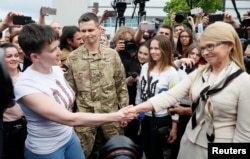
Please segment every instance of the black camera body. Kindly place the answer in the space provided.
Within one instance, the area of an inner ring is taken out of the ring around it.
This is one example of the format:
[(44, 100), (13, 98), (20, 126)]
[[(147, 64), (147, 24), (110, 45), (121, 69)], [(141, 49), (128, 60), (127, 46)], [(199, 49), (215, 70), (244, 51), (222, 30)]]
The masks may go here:
[(132, 53), (137, 52), (138, 48), (138, 46), (135, 42), (134, 43), (132, 39), (125, 39), (124, 41), (125, 47), (125, 51), (129, 53)]
[(185, 18), (185, 14), (184, 11), (180, 10), (176, 12), (175, 17), (175, 21), (178, 23), (182, 23), (183, 22)]
[(193, 72), (196, 68), (196, 67), (193, 63), (190, 67), (190, 65), (186, 66), (185, 71), (188, 75), (190, 73)]

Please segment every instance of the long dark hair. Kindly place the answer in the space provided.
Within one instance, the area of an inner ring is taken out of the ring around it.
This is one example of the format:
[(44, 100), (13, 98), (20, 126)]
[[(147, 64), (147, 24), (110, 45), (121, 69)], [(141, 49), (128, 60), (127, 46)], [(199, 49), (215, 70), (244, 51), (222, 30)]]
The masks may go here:
[[(161, 72), (165, 70), (164, 69), (168, 66), (172, 66), (175, 67), (175, 65), (173, 63), (173, 59), (172, 52), (173, 54), (172, 44), (170, 40), (164, 35), (158, 35), (154, 36), (150, 42), (150, 46), (153, 40), (155, 40), (159, 42), (159, 48), (162, 54), (160, 70)], [(154, 67), (156, 64), (155, 60), (154, 62), (151, 56), (149, 56), (149, 71), (151, 71)]]

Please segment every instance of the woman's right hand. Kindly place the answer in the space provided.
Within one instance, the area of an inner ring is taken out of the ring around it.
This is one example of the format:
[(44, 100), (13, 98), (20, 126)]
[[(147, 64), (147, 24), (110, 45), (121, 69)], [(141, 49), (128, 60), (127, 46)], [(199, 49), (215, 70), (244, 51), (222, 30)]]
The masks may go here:
[(124, 40), (119, 40), (116, 44), (115, 50), (118, 52), (124, 50), (125, 49), (125, 45)]

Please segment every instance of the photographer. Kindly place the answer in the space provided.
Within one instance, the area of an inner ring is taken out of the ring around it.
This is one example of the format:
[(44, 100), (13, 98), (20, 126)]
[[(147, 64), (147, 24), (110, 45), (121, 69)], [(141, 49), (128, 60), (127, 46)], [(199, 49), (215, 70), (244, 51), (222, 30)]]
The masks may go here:
[[(121, 26), (117, 31), (114, 36), (113, 41), (115, 49), (118, 53), (124, 66), (126, 75), (126, 81), (128, 90), (129, 98), (129, 104), (135, 105), (136, 90), (137, 82), (139, 78), (140, 69), (140, 65), (137, 59), (137, 56), (138, 44), (134, 42), (134, 39), (135, 31), (133, 28), (126, 26)], [(132, 120), (124, 130), (126, 136), (130, 138), (138, 145), (139, 141), (138, 133), (139, 123), (137, 120)]]

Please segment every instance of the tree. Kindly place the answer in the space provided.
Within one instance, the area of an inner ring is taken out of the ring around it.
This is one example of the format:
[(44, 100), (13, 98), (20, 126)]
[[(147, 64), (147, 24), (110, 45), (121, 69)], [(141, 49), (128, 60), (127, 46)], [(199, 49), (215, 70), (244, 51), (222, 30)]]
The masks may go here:
[(186, 14), (187, 16), (190, 10), (191, 9), (196, 7), (200, 7), (202, 8), (204, 13), (213, 13), (217, 10), (222, 10), (223, 6), (223, 0), (185, 0), (171, 0), (168, 2), (166, 2), (166, 4), (164, 8), (163, 9), (167, 14), (165, 21), (168, 24), (170, 24), (170, 19), (172, 14), (180, 10), (184, 11)]

